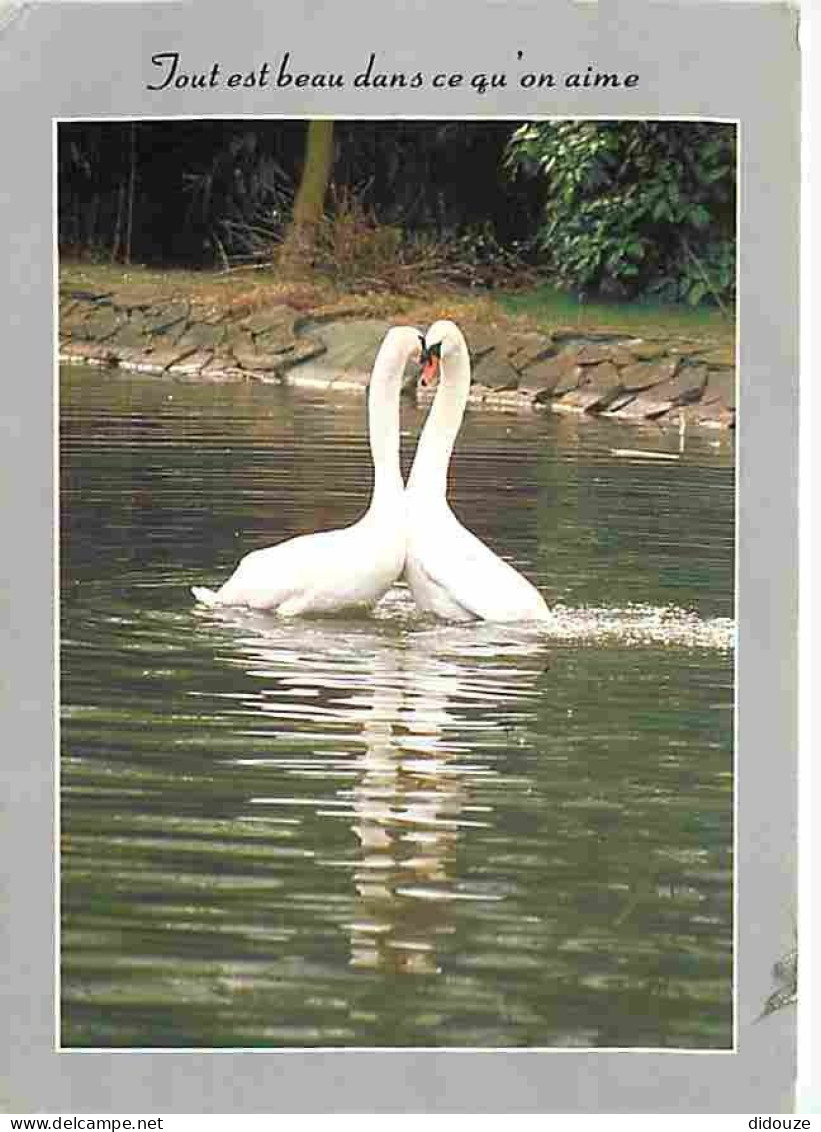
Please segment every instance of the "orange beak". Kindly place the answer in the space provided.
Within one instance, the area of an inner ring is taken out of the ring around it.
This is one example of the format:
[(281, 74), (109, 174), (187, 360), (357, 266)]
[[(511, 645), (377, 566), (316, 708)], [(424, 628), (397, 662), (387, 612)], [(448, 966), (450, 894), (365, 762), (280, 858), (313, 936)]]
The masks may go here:
[(421, 384), (426, 387), (434, 384), (438, 377), (439, 367), (439, 359), (433, 355), (428, 355), (423, 364), (420, 375)]

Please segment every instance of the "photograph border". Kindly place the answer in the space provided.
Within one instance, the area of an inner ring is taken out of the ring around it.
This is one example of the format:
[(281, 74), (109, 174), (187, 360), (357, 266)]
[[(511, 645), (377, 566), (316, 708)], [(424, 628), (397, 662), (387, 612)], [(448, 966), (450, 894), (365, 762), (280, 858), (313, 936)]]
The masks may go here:
[[(736, 129), (735, 206), (735, 282), (737, 298), (733, 322), (736, 403), (738, 409), (733, 441), (734, 508), (733, 515), (733, 617), (735, 638), (733, 643), (732, 812), (732, 976), (731, 983), (732, 1045), (728, 1048), (664, 1046), (525, 1046), (498, 1047), (484, 1046), (219, 1046), (65, 1046), (61, 1044), (61, 850), (59, 834), (61, 827), (61, 798), (60, 601), (59, 570), (61, 496), (59, 486), (60, 449), (59, 252), (59, 218), (58, 147), (60, 127), (67, 123), (109, 124), (114, 122), (223, 121), (308, 121), (284, 116), (228, 115), (191, 116), (181, 115), (170, 117), (147, 117), (107, 116), (100, 118), (54, 118), (52, 124), (54, 182), (52, 203), (54, 287), (54, 359), (53, 368), (55, 493), (54, 506), (55, 569), (54, 613), (55, 665), (56, 672), (54, 718), (56, 745), (54, 774), (55, 836), (55, 1051), (77, 1053), (124, 1052), (168, 1054), (205, 1051), (243, 1053), (338, 1053), (346, 1050), (375, 1053), (417, 1053), (421, 1051), (476, 1053), (505, 1052), (645, 1054), (730, 1055), (738, 1053), (738, 794), (738, 659), (737, 632), (739, 608), (739, 438), (743, 415), (740, 397), (740, 328), (741, 324), (739, 231), (740, 225), (740, 182), (742, 147), (741, 120), (721, 117), (704, 118), (677, 116), (638, 117), (586, 116), (564, 115), (532, 117), (531, 121), (643, 121), (686, 122), (734, 125)], [(521, 117), (505, 115), (468, 117), (373, 115), (367, 116), (313, 115), (315, 120), (358, 122), (443, 122), (520, 121)]]

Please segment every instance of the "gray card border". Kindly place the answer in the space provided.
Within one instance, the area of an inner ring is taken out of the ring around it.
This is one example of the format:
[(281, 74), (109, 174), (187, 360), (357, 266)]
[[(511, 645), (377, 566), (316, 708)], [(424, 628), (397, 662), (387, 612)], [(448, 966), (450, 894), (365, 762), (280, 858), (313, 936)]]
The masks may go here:
[[(0, 282), (6, 321), (5, 379), (0, 382), (0, 510), (6, 537), (0, 561), (0, 697), (5, 751), (0, 768), (8, 808), (0, 828), (0, 854), (13, 865), (3, 876), (0, 1107), (15, 1112), (721, 1112), (790, 1110), (794, 1072), (794, 1012), (786, 1010), (758, 1022), (775, 960), (791, 947), (795, 914), (797, 619), (798, 15), (785, 5), (664, 2), (643, 7), (625, 0), (603, 0), (597, 5), (526, 0), (380, 5), (379, 0), (312, 0), (296, 8), (243, 0), (230, 5), (94, 3), (26, 6), (0, 19), (1, 261), (7, 268)], [(55, 532), (56, 498), (54, 363), (53, 137), (56, 118), (271, 116), (291, 117), (697, 117), (740, 122), (740, 270), (737, 562), (737, 1052), (492, 1050), (200, 1051), (56, 1051), (54, 1039), (55, 963)], [(513, 71), (516, 50), (525, 47), (545, 70), (583, 70), (587, 63), (642, 76), (638, 88), (608, 93), (555, 91), (540, 99), (513, 87), (482, 96), (469, 92), (283, 91), (148, 92), (150, 55), (178, 49), (194, 68), (218, 58), (236, 70), (289, 51), (311, 69), (357, 71), (375, 49), (392, 69)]]

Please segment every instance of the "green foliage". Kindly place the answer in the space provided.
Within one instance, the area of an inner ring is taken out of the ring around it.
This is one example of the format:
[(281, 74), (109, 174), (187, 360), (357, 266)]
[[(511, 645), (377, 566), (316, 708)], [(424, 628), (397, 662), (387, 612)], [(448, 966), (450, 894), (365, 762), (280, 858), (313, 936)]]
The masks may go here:
[(510, 173), (538, 176), (546, 181), (546, 197), (536, 242), (558, 283), (572, 291), (619, 296), (651, 295), (663, 301), (724, 303), (733, 299), (735, 272), (735, 127), (727, 124), (676, 122), (535, 122), (518, 128), (509, 143), (504, 163)]

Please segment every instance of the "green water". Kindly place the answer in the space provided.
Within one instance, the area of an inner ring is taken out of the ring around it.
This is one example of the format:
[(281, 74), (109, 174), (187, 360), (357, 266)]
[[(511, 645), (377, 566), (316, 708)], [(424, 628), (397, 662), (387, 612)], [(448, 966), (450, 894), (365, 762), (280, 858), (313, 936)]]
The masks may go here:
[[(678, 434), (554, 416), (468, 415), (453, 465), (453, 504), (463, 521), (523, 570), (561, 610), (554, 629), (438, 625), (417, 616), (407, 589), (397, 586), (372, 616), (284, 622), (234, 611), (218, 617), (195, 606), (187, 587), (223, 581), (243, 553), (300, 532), (344, 525), (361, 513), (371, 483), (362, 404), (259, 386), (204, 386), (69, 368), (61, 383), (61, 894), (62, 1042), (64, 1046), (213, 1047), (729, 1047), (732, 1042), (732, 658), (727, 620), (733, 614), (733, 452), (727, 440), (691, 436), (675, 462), (612, 455), (614, 447), (677, 452)], [(411, 455), (423, 412), (404, 407), (405, 447)]]

